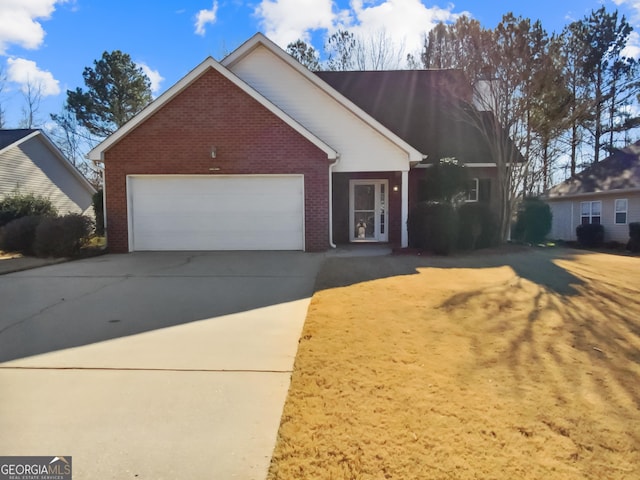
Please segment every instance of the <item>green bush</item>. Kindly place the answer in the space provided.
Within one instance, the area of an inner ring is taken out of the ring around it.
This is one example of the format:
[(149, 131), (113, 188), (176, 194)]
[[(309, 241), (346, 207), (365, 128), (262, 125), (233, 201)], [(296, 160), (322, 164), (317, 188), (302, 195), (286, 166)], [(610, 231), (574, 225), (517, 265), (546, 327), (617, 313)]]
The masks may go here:
[(93, 204), (93, 208), (95, 216), (95, 234), (99, 236), (104, 236), (104, 215), (103, 194), (103, 190), (99, 189), (93, 196), (92, 200)]
[(527, 198), (519, 205), (516, 223), (513, 232), (513, 239), (528, 243), (535, 244), (543, 242), (545, 238), (551, 229), (552, 215), (549, 205), (537, 198)]
[(593, 248), (602, 246), (604, 242), (604, 227), (600, 224), (583, 224), (576, 227), (576, 232), (578, 243), (583, 246)]
[(33, 255), (34, 251), (33, 249), (36, 230), (43, 217), (35, 216), (25, 216), (14, 220), (2, 227), (0, 237), (0, 250), (12, 252), (18, 252), (27, 255)]
[(35, 236), (34, 249), (37, 256), (44, 257), (69, 257), (77, 255), (82, 247), (88, 242), (90, 236), (93, 232), (94, 224), (91, 218), (77, 214), (69, 214), (61, 217), (56, 217), (44, 218), (37, 228)]
[(488, 204), (480, 203), (467, 203), (460, 206), (458, 210), (459, 233), (458, 234), (458, 247), (463, 250), (485, 248), (497, 245), (499, 236), (498, 229), (498, 223), (494, 213)]
[(41, 196), (37, 196), (33, 193), (27, 194), (23, 194), (19, 192), (15, 192), (4, 197), (0, 202), (0, 227), (16, 219), (27, 216), (56, 216), (57, 212), (54, 206), (48, 198)]
[(640, 222), (630, 222), (629, 225), (629, 236), (630, 238), (627, 244), (627, 249), (635, 253), (640, 252)]
[(456, 245), (457, 241), (458, 225), (458, 219), (456, 211), (452, 205), (445, 203), (441, 203), (421, 202), (410, 212), (407, 223), (409, 238), (409, 246), (413, 248), (417, 248), (429, 251), (441, 255), (446, 255), (451, 252)]

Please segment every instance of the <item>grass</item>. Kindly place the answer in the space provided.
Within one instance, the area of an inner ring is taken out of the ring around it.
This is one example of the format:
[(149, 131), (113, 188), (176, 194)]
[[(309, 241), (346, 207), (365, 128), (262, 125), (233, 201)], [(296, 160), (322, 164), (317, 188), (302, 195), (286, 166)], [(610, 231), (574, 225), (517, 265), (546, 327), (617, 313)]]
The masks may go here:
[(330, 259), (322, 273), (305, 322), (268, 479), (640, 479), (640, 294), (640, 259), (560, 249), (527, 249), (511, 253), (450, 258), (401, 257)]

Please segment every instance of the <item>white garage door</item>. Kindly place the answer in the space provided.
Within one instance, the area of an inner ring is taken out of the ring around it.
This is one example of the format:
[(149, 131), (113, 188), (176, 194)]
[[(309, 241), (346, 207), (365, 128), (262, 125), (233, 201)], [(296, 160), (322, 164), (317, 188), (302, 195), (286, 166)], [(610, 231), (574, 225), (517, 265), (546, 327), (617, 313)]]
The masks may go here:
[(239, 176), (132, 176), (128, 178), (130, 248), (137, 251), (144, 250), (304, 250), (304, 200), (302, 176)]

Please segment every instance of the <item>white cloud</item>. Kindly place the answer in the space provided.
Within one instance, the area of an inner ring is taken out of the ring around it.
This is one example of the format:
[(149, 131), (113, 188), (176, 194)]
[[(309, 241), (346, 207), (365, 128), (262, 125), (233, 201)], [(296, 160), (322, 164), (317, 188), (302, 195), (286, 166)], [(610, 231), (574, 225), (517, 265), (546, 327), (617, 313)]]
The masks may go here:
[(345, 10), (335, 10), (333, 0), (262, 0), (254, 12), (260, 19), (265, 34), (283, 48), (289, 43), (299, 38), (308, 41), (312, 30), (326, 30), (329, 34), (339, 29), (347, 29), (356, 35), (364, 37), (379, 35), (381, 31), (396, 42), (398, 46), (402, 44), (408, 53), (420, 48), (424, 34), (441, 21), (451, 22), (461, 15), (452, 12), (453, 4), (446, 8), (428, 7), (420, 0), (351, 0), (349, 8)]
[(208, 24), (214, 24), (217, 18), (218, 2), (215, 0), (210, 11), (205, 9), (199, 11), (196, 16), (195, 33), (199, 35), (204, 36), (206, 32), (205, 26)]
[(621, 54), (627, 57), (636, 59), (640, 59), (640, 34), (636, 31), (632, 31), (629, 36), (628, 41), (626, 47), (622, 50)]
[(0, 54), (5, 55), (9, 45), (15, 44), (28, 49), (36, 49), (42, 44), (45, 34), (41, 24), (36, 20), (40, 19), (45, 20), (49, 18), (55, 9), (56, 4), (63, 3), (67, 0), (0, 0)]
[(157, 94), (160, 89), (161, 84), (164, 79), (160, 74), (158, 70), (154, 70), (144, 63), (140, 62), (135, 63), (140, 67), (147, 76), (151, 82), (151, 90), (153, 94)]
[(631, 12), (631, 22), (635, 24), (634, 28), (640, 27), (640, 0), (612, 0), (618, 6), (624, 5), (628, 7)]
[(49, 71), (41, 70), (37, 67), (36, 63), (32, 61), (20, 58), (9, 58), (7, 61), (8, 68), (7, 73), (7, 80), (21, 85), (21, 88), (24, 92), (29, 84), (33, 87), (39, 88), (42, 97), (53, 96), (60, 94), (59, 80), (55, 80), (53, 76)]
[(272, 40), (283, 48), (290, 43), (298, 39), (308, 41), (312, 30), (324, 29), (331, 30), (338, 14), (334, 14), (332, 0), (262, 0), (255, 10), (255, 14), (261, 19), (261, 24), (265, 34)]
[(421, 47), (424, 34), (441, 22), (449, 23), (454, 21), (462, 14), (453, 14), (451, 5), (445, 9), (436, 6), (428, 7), (420, 0), (386, 0), (370, 6), (370, 2), (364, 2), (360, 0), (352, 0), (351, 5), (355, 19), (354, 25), (346, 27), (355, 34), (364, 36), (384, 32), (399, 45), (403, 44), (407, 53), (418, 51)]

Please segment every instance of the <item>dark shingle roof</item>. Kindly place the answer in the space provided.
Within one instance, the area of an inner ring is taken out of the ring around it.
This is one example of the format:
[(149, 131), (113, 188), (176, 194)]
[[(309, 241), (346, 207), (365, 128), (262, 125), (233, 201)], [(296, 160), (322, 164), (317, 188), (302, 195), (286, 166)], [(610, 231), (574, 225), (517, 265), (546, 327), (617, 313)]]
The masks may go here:
[(34, 129), (12, 129), (8, 130), (0, 129), (0, 149), (6, 148), (8, 146), (29, 135), (37, 130)]
[(343, 71), (333, 72), (327, 71), (315, 72), (319, 77), (401, 138), (427, 156), (430, 162), (446, 157), (455, 157), (465, 163), (476, 163), (493, 162), (486, 142), (476, 129), (463, 122), (457, 121), (447, 114), (452, 98), (458, 97), (470, 101), (473, 92), (462, 70), (403, 70), (401, 71)]
[(640, 188), (640, 141), (615, 152), (610, 156), (579, 173), (564, 182), (553, 187), (547, 192), (547, 196), (551, 198), (590, 193), (602, 192), (616, 190)]

